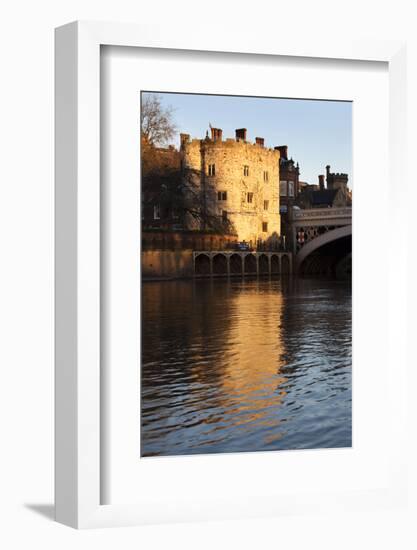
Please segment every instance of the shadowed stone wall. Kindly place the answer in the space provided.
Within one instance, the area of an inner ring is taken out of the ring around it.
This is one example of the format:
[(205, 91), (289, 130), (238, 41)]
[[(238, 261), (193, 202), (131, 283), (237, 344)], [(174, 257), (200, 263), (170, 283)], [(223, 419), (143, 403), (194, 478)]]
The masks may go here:
[(197, 250), (222, 250), (234, 247), (237, 242), (237, 237), (233, 235), (227, 235), (212, 233), (207, 233), (192, 231), (142, 231), (142, 250), (172, 250), (181, 249), (186, 250), (190, 249)]
[(174, 278), (193, 277), (194, 273), (193, 260), (193, 251), (191, 250), (148, 250), (142, 251), (141, 259), (142, 275), (142, 279), (165, 279)]

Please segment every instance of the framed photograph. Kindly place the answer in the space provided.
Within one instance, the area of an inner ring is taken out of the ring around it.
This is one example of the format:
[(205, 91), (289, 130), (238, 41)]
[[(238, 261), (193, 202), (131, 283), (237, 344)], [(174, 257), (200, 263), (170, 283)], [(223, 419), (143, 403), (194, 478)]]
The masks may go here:
[(78, 528), (192, 520), (219, 519), (402, 506), (406, 499), (405, 404), (407, 361), (405, 336), (406, 296), (397, 289), (406, 287), (405, 250), (397, 246), (407, 228), (397, 197), (398, 182), (405, 180), (405, 45), (392, 42), (332, 43), (297, 40), (292, 44), (263, 36), (244, 37), (234, 32), (211, 34), (117, 24), (76, 22), (56, 29), (56, 520)]

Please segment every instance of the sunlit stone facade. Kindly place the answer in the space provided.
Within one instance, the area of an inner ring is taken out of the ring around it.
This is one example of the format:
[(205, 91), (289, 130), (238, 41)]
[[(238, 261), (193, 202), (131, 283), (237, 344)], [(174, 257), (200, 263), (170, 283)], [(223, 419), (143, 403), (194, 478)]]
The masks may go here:
[[(255, 144), (246, 141), (246, 129), (237, 129), (235, 139), (222, 140), (222, 129), (211, 128), (211, 137), (190, 140), (189, 134), (181, 134), (181, 158), (183, 173), (191, 192), (197, 193), (200, 198), (199, 202), (203, 211), (212, 216), (216, 216), (237, 235), (238, 241), (245, 241), (255, 246), (258, 242), (275, 243), (280, 236), (279, 190), (279, 167), (280, 151), (266, 148), (262, 138), (256, 138)], [(205, 229), (204, 222), (188, 219), (188, 226), (197, 229)]]

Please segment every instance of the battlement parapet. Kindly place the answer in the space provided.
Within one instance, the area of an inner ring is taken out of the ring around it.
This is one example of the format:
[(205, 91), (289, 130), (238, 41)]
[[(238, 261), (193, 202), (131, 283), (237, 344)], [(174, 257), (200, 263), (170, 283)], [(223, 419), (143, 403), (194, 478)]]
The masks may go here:
[(260, 144), (241, 140), (237, 141), (231, 137), (221, 141), (219, 140), (214, 141), (205, 139), (204, 140), (194, 138), (189, 141), (182, 144), (182, 149), (196, 148), (200, 149), (213, 150), (229, 149), (234, 148), (242, 151), (246, 149), (261, 151), (276, 159), (280, 159), (280, 152), (272, 148), (266, 147)]
[(273, 158), (279, 159), (281, 155), (281, 151), (277, 148), (270, 147), (266, 147), (264, 143), (264, 138), (256, 137), (254, 142), (248, 141), (246, 138), (246, 129), (240, 129), (236, 130), (236, 137), (223, 139), (222, 135), (222, 130), (217, 128), (211, 128), (211, 138), (207, 134), (204, 139), (196, 138), (190, 138), (190, 135), (182, 133), (180, 135), (181, 148), (183, 149), (191, 147), (206, 148), (206, 149), (213, 148), (231, 147), (244, 148), (256, 148), (256, 150), (262, 149), (264, 151), (273, 156)]

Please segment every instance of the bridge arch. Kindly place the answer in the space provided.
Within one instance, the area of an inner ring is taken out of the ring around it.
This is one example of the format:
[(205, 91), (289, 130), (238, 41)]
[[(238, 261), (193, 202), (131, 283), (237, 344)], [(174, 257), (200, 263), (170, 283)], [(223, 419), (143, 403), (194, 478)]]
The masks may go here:
[(210, 274), (211, 269), (209, 256), (206, 254), (200, 254), (196, 256), (195, 261), (195, 273), (199, 275), (206, 275)]
[(230, 264), (230, 273), (233, 275), (241, 275), (242, 273), (242, 257), (239, 253), (235, 253), (231, 255), (229, 260)]
[(281, 271), (282, 275), (289, 275), (290, 273), (290, 260), (288, 254), (286, 254), (282, 256), (281, 261)]
[(339, 240), (346, 239), (352, 236), (352, 225), (347, 225), (345, 226), (341, 226), (322, 234), (306, 243), (297, 254), (295, 258), (295, 272), (299, 274), (302, 269), (303, 264), (307, 259), (321, 248), (334, 243)]
[(271, 273), (274, 274), (279, 274), (280, 272), (280, 260), (278, 255), (277, 254), (273, 254), (271, 257)]
[(219, 253), (213, 256), (212, 262), (213, 274), (220, 275), (224, 275), (228, 273), (227, 258), (224, 254)]
[(254, 254), (248, 253), (250, 254), (245, 255), (244, 260), (244, 272), (248, 274), (256, 274), (257, 272), (257, 262), (256, 258)]
[(269, 274), (270, 269), (269, 266), (269, 260), (267, 255), (265, 254), (260, 254), (258, 260), (259, 270), (259, 274)]

